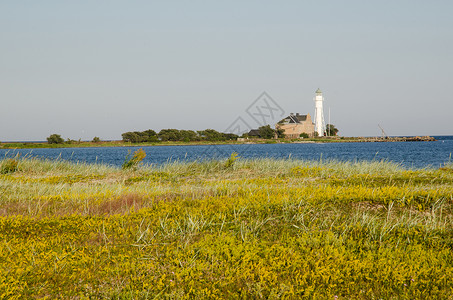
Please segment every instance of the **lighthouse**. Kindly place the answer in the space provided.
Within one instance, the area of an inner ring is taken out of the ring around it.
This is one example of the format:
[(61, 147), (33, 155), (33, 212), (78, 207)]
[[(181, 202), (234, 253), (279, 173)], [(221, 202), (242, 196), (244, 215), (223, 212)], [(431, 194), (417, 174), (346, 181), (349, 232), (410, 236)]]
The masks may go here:
[(320, 136), (324, 136), (324, 132), (325, 126), (323, 110), (323, 104), (324, 98), (323, 98), (321, 90), (318, 88), (316, 92), (315, 101), (315, 132), (317, 132), (319, 137)]

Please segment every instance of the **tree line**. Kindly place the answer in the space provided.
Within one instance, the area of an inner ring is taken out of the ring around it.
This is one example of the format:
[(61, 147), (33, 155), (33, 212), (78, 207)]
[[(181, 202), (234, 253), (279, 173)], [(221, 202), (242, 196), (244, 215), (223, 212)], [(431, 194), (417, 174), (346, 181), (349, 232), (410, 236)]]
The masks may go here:
[[(48, 144), (67, 144), (80, 143), (82, 142), (80, 138), (78, 141), (68, 138), (66, 141), (58, 134), (51, 134), (47, 139)], [(93, 143), (97, 143), (101, 142), (101, 139), (98, 137), (94, 137), (92, 141)]]
[(231, 133), (222, 133), (217, 131), (213, 129), (208, 129), (200, 131), (187, 130), (169, 129), (163, 129), (158, 133), (153, 130), (149, 129), (150, 130), (140, 131), (126, 132), (122, 134), (122, 139), (124, 142), (139, 143), (148, 142), (171, 141), (191, 142), (192, 141), (221, 141), (236, 140), (238, 137), (238, 135)]

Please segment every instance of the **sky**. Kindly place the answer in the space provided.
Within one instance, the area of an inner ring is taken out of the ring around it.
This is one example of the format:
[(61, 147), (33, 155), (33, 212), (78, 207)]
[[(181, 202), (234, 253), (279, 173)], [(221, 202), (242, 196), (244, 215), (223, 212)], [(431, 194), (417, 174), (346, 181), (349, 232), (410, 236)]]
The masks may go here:
[(128, 131), (159, 130), (166, 128), (201, 130), (211, 128), (224, 132), (240, 117), (251, 129), (261, 125), (246, 113), (264, 91), (281, 110), (270, 123), (290, 113), (314, 114), (315, 107), (313, 99), (318, 88), (323, 91), (325, 120), (335, 125), (342, 136), (381, 136), (380, 125), (388, 135), (453, 135), (453, 1), (386, 0), (376, 1), (351, 0), (283, 1), (212, 1), (191, 0), (183, 1), (130, 1), (0, 0), (0, 141), (41, 141), (55, 132), (64, 138), (90, 140), (96, 136), (104, 140), (121, 139), (121, 134)]

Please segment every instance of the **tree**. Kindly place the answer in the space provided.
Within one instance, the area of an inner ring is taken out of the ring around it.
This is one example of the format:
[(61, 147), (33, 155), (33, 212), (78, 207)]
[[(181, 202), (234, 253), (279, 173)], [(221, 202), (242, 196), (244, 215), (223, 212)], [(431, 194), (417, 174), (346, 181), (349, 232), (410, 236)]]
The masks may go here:
[(280, 138), (285, 138), (284, 130), (280, 128), (278, 128), (277, 130), (276, 128), (277, 137)]
[(309, 138), (309, 135), (306, 133), (304, 132), (300, 134), (300, 137), (305, 138)]
[(136, 132), (127, 132), (122, 134), (122, 138), (124, 142), (138, 143), (140, 139)]
[(181, 140), (182, 141), (186, 142), (195, 141), (199, 140), (199, 136), (198, 135), (195, 131), (191, 130), (180, 130)]
[(223, 133), (223, 135), (226, 141), (227, 140), (237, 140), (237, 139), (239, 136), (233, 133)]
[(152, 143), (160, 142), (159, 141), (158, 136), (156, 135), (154, 136), (150, 136), (148, 137), (147, 142)]
[(135, 131), (134, 132), (137, 136), (138, 138), (137, 143), (145, 142), (147, 141), (147, 137), (148, 137), (147, 133), (143, 132)]
[(93, 143), (97, 143), (101, 142), (100, 138), (96, 136), (95, 136), (92, 141)]
[(150, 129), (143, 131), (144, 134), (148, 136), (156, 136), (157, 134), (154, 130)]
[(270, 126), (271, 125), (266, 125), (258, 128), (259, 134), (260, 137), (264, 139), (270, 139), (274, 138), (275, 134), (274, 128), (273, 130)]
[(124, 142), (138, 143), (153, 142), (158, 142), (158, 138), (156, 132), (153, 130), (149, 129), (142, 132), (136, 131), (123, 133), (122, 136)]
[(177, 129), (162, 129), (158, 134), (159, 139), (162, 141), (180, 141), (181, 139), (181, 134), (179, 130)]
[(339, 131), (333, 124), (327, 124), (325, 132), (325, 136), (336, 136)]
[(72, 144), (78, 142), (75, 140), (73, 140), (69, 138), (66, 140), (66, 144)]
[(156, 142), (158, 141), (158, 137), (157, 134), (154, 130), (149, 129), (142, 132), (142, 137), (144, 140), (144, 142)]
[(56, 134), (51, 134), (47, 139), (48, 143), (51, 144), (63, 144), (64, 142), (64, 140), (60, 135)]
[(221, 141), (225, 140), (225, 136), (221, 133), (213, 129), (205, 129), (207, 130), (199, 131), (198, 130), (198, 134), (202, 137), (202, 139), (209, 141)]

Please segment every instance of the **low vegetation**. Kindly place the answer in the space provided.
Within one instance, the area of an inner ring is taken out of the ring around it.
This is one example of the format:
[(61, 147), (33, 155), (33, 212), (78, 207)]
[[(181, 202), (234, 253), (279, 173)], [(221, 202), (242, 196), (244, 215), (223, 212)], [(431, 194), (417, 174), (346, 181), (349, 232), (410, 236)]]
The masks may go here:
[(8, 158), (1, 161), (0, 168), (0, 174), (7, 174), (16, 172), (18, 170), (18, 166), (19, 162), (17, 158), (20, 156), (18, 155), (17, 154), (15, 158)]
[(335, 126), (336, 125), (331, 124), (327, 124), (324, 133), (325, 136), (337, 136), (337, 135), (339, 131)]
[(131, 158), (131, 154), (130, 150), (123, 164), (122, 165), (122, 169), (124, 170), (128, 169), (132, 169), (136, 170), (146, 156), (146, 155), (145, 151), (141, 148), (137, 150), (136, 149)]
[[(453, 167), (448, 164), (439, 169), (406, 169), (388, 162), (348, 162), (257, 159), (245, 160), (233, 154), (228, 160), (178, 163), (122, 169), (101, 165), (73, 164), (59, 160), (17, 159), (16, 171), (0, 174), (0, 299), (51, 298), (261, 298), (384, 299), (451, 298), (453, 293), (453, 222), (452, 217), (453, 187)], [(11, 164), (3, 159), (1, 166)]]
[(237, 135), (230, 133), (222, 133), (212, 129), (208, 129), (200, 131), (187, 130), (169, 129), (162, 129), (158, 134), (153, 130), (147, 130), (142, 132), (136, 131), (123, 133), (122, 136), (123, 142), (138, 143), (144, 143), (146, 142), (151, 143), (172, 141), (173, 142), (190, 142), (207, 141), (211, 142), (226, 141), (236, 140), (238, 137)]
[(52, 134), (48, 137), (47, 138), (47, 142), (50, 144), (62, 144), (64, 143), (64, 139), (58, 134)]

